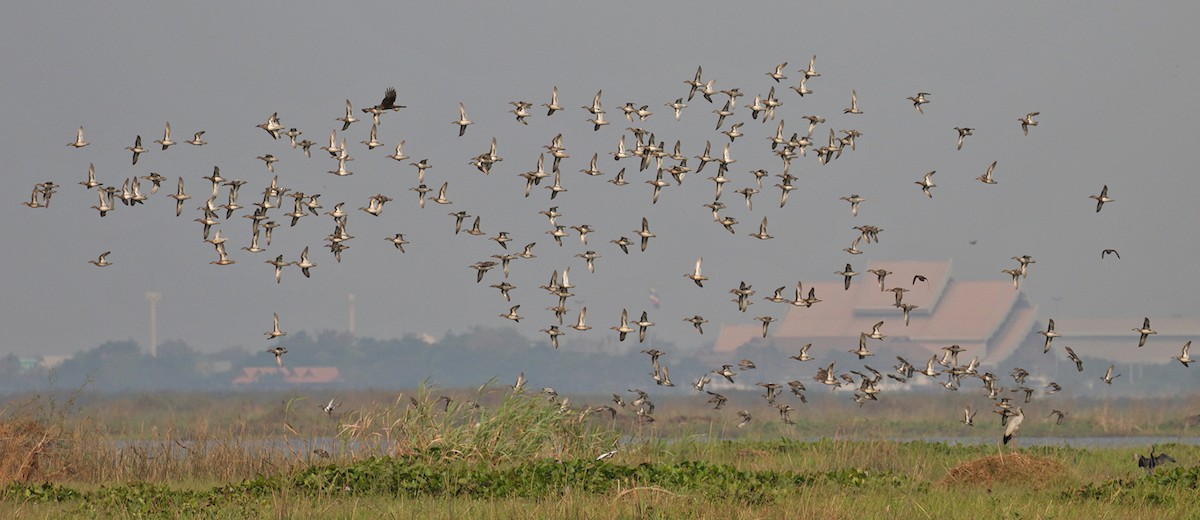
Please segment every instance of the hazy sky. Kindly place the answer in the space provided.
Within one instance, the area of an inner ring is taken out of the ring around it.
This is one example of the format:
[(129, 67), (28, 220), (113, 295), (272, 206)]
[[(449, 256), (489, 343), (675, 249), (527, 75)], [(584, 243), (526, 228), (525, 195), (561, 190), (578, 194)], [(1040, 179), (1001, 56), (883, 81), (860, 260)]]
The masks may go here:
[[(381, 338), (512, 324), (498, 316), (520, 302), (521, 333), (542, 339), (556, 300), (536, 287), (570, 264), (574, 293), (569, 320), (586, 304), (591, 332), (564, 329), (563, 348), (577, 335), (610, 335), (622, 307), (640, 314), (653, 287), (663, 304), (651, 313), (657, 335), (686, 347), (713, 340), (720, 323), (750, 323), (753, 316), (786, 310), (760, 300), (776, 286), (833, 278), (848, 260), (861, 271), (869, 260), (952, 260), (959, 279), (1005, 279), (1011, 256), (1031, 254), (1037, 261), (1024, 285), (1043, 317), (1113, 317), (1137, 326), (1142, 316), (1195, 315), (1200, 278), (1191, 274), (1197, 248), (1196, 163), (1198, 8), (1193, 4), (1061, 3), (905, 3), (800, 5), (790, 2), (737, 5), (523, 2), (335, 7), (327, 3), (30, 4), (0, 20), (3, 73), (0, 121), (8, 194), (0, 208), (3, 353), (66, 354), (116, 338), (148, 343), (146, 291), (160, 291), (159, 339), (181, 339), (205, 351), (236, 345), (264, 349), (273, 311), (288, 331), (346, 328), (347, 293), (357, 297), (357, 334)], [(745, 95), (726, 124), (745, 122), (722, 200), (739, 223), (733, 236), (710, 218), (715, 163), (664, 189), (658, 204), (650, 205), (652, 172), (609, 156), (628, 124), (619, 107), (630, 101), (655, 111), (641, 126), (693, 158), (709, 139), (716, 154), (729, 139), (713, 130), (723, 95), (691, 100), (678, 123), (663, 104), (683, 96), (698, 64), (719, 89), (738, 87)], [(200, 213), (213, 165), (227, 178), (247, 180), (238, 203), (252, 205), (272, 177), (257, 156), (274, 153), (281, 185), (320, 197), (325, 212), (344, 200), (352, 239), (340, 265), (322, 245), (333, 219), (309, 216), (288, 229), (283, 209), (271, 210), (280, 227), (266, 253), (250, 254), (247, 209), (220, 225), (235, 265), (214, 266), (215, 249), (201, 239)], [(806, 131), (808, 114), (825, 116), (813, 139), (822, 145), (830, 128), (859, 130), (858, 149), (823, 167), (812, 153), (792, 163), (797, 188), (782, 209), (771, 176), (749, 212), (734, 190), (754, 184), (750, 170), (782, 171), (766, 140), (782, 118), (786, 134)], [(362, 120), (343, 133), (351, 146), (350, 178), (330, 175), (337, 163), (315, 147), (311, 160), (255, 127), (272, 113), (324, 146), (348, 98)], [(533, 241), (538, 259), (513, 262), (513, 304), (487, 286), (502, 280), (498, 268), (477, 285), (471, 265), (502, 251), (484, 236), (454, 235), (452, 211), (479, 215), (488, 237), (503, 229), (513, 236), (510, 253)], [(98, 216), (96, 192), (79, 186), (91, 162), (105, 185), (157, 171), (170, 179), (146, 204)], [(524, 199), (522, 178), (556, 133), (564, 134), (563, 193), (553, 202), (542, 186)], [(370, 118), (357, 109), (377, 103), (390, 85), (409, 109), (385, 115), (378, 136), (387, 146), (366, 150)], [(426, 158), (430, 188), (449, 181), (452, 205), (416, 207), (414, 160)], [(574, 233), (555, 247), (542, 210), (558, 205), (561, 224), (595, 227), (585, 247)], [(267, 258), (297, 259), (306, 245), (317, 265), (310, 280), (291, 267), (276, 286)], [(644, 215), (657, 235), (645, 253), (622, 254), (609, 240), (633, 235)], [(762, 125), (743, 107), (773, 86), (782, 104), (776, 120)], [(204, 129), (207, 146), (177, 145), (164, 152), (152, 143), (168, 120), (179, 142)], [(35, 182), (62, 184), (49, 210), (23, 207)], [(843, 252), (863, 224), (885, 228), (879, 239), (854, 258)], [(739, 314), (728, 293), (742, 279), (760, 291), (750, 312)], [(594, 133), (584, 106), (600, 88), (609, 125)], [(487, 150), (494, 136), (502, 158), (485, 177), (467, 162)], [(167, 194), (182, 175), (192, 196), (179, 219)], [(814, 53), (818, 72), (803, 99), (791, 90)], [(395, 198), (377, 218), (356, 209), (378, 192)], [(699, 255), (711, 280), (702, 290), (683, 277)], [(515, 99), (536, 104), (526, 127), (507, 113)], [(541, 107), (556, 84), (566, 110), (548, 118)], [(695, 313), (712, 320), (703, 338), (681, 319)], [(149, 151), (132, 167), (128, 147), (140, 133)], [(867, 198), (856, 218), (839, 198), (853, 192)], [(1106, 183), (1114, 201), (1097, 214), (1092, 196)], [(591, 275), (574, 255), (590, 249), (601, 254)], [(932, 200), (912, 184), (937, 169)], [(65, 146), (81, 124), (91, 145), (80, 150)], [(457, 138), (458, 102), (476, 123)], [(411, 241), (402, 255), (383, 239), (399, 231)], [(922, 115), (905, 98), (919, 91), (932, 93)], [(1017, 119), (1034, 110), (1040, 123), (1024, 137)], [(747, 237), (766, 215), (773, 241)], [(604, 178), (580, 174), (597, 151)], [(997, 186), (974, 181), (995, 160)], [(778, 84), (765, 75), (785, 60), (788, 79)], [(385, 159), (402, 138), (411, 161)], [(114, 265), (101, 269), (86, 263), (109, 249)], [(977, 129), (956, 152), (956, 125)], [(863, 115), (843, 115), (855, 88)], [(625, 167), (628, 187), (605, 183)], [(1105, 248), (1119, 249), (1122, 259), (1099, 258)]]

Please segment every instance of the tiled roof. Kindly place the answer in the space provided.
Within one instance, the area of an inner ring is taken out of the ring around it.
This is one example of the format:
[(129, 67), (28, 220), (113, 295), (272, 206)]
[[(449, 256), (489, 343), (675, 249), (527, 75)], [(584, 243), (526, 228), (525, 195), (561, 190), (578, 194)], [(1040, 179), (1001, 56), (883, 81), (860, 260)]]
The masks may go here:
[[(953, 342), (986, 350), (985, 359), (1010, 355), (1031, 330), (1035, 314), (1033, 308), (1007, 279), (984, 281), (956, 281), (950, 275), (950, 262), (872, 262), (846, 291), (841, 282), (819, 282), (804, 286), (805, 293), (811, 285), (822, 301), (809, 308), (791, 306), (781, 321), (772, 328), (771, 339), (780, 346), (789, 348), (808, 342), (814, 342), (814, 348), (849, 347), (855, 346), (860, 332), (869, 332), (875, 323), (884, 321), (883, 333), (890, 337), (884, 342), (893, 346), (914, 345), (933, 353)], [(716, 345), (716, 351), (732, 351), (760, 337), (761, 327), (756, 324), (722, 326)], [(866, 269), (885, 269), (892, 272), (885, 280), (886, 288), (901, 287), (909, 290), (902, 296), (905, 303), (919, 305), (910, 313), (910, 324), (905, 327), (902, 311), (894, 306), (896, 298), (892, 291), (880, 291), (875, 276)], [(913, 281), (914, 275), (926, 276), (927, 282)]]

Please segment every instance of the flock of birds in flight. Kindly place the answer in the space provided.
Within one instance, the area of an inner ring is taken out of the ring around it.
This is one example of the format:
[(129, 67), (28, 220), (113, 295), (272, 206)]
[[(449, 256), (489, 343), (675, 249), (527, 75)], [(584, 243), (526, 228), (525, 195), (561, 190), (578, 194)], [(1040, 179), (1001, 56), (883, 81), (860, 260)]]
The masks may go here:
[[(214, 247), (217, 258), (209, 263), (223, 267), (237, 263), (226, 250), (227, 237), (211, 230), (241, 210), (250, 222), (250, 244), (240, 249), (252, 254), (266, 252), (283, 216), (294, 226), (302, 219), (321, 216), (320, 195), (283, 187), (276, 175), (250, 208), (239, 204), (239, 190), (247, 181), (224, 178), (216, 165), (211, 175), (201, 178), (210, 185), (198, 196), (203, 239)], [(628, 159), (642, 172), (650, 168), (654, 177), (643, 181), (652, 187), (650, 202), (656, 204), (665, 188), (682, 185), (688, 173), (700, 174), (709, 163), (715, 163), (714, 195), (707, 207), (714, 222), (736, 235), (737, 218), (722, 214), (724, 185), (739, 181), (730, 175), (736, 161), (733, 150), (747, 121), (736, 121), (720, 132), (728, 139), (715, 154), (711, 141), (706, 142), (702, 154), (692, 157), (684, 156), (679, 140), (672, 147), (653, 133), (635, 125), (619, 135), (616, 150), (608, 153), (617, 163)], [(981, 370), (978, 358), (960, 364), (961, 347), (952, 344), (923, 364), (914, 364), (897, 355), (899, 364), (885, 376), (902, 385), (918, 374), (930, 378), (947, 376), (941, 383), (947, 390), (957, 390), (966, 377), (978, 378), (1000, 414), (1005, 444), (1016, 434), (1024, 418), (1023, 408), (1004, 393), (1023, 393), (1028, 404), (1036, 390), (1025, 385), (1026, 369), (1014, 368), (1009, 374), (1017, 386), (1006, 390), (997, 374)], [(780, 160), (778, 177), (779, 208), (785, 207), (797, 177), (791, 173), (792, 162), (813, 155), (822, 166), (856, 150), (860, 131), (828, 129), (828, 140), (818, 144), (817, 130), (827, 119), (817, 115), (806, 115), (807, 125), (789, 135), (782, 117), (769, 138), (770, 152)], [(714, 79), (706, 78), (699, 66), (691, 79), (685, 80), (687, 94), (665, 104), (676, 121), (682, 121), (684, 110), (699, 103), (697, 96), (714, 107), (716, 132), (746, 108), (752, 121), (775, 121), (784, 103), (772, 85), (767, 93), (753, 95), (753, 101), (740, 107), (738, 98), (745, 96), (738, 88), (717, 90)], [(168, 177), (155, 173), (123, 179), (119, 186), (98, 181), (94, 165), (89, 165), (86, 179), (78, 184), (96, 192), (97, 204), (91, 207), (102, 217), (118, 209), (117, 201), (128, 207), (138, 206), (157, 193)], [(558, 301), (552, 308), (554, 323), (541, 330), (557, 350), (564, 336), (590, 330), (587, 307), (580, 309), (573, 323), (564, 324), (569, 299), (574, 296), (569, 267), (552, 273), (543, 289)], [(521, 174), (526, 198), (539, 186), (548, 191), (551, 202), (567, 191), (561, 162), (569, 157), (562, 132), (551, 139), (537, 159), (536, 169)], [(508, 281), (511, 262), (533, 259), (536, 242), (509, 250), (514, 233), (499, 231), (487, 239), (496, 242), (497, 254), (469, 266), (480, 283), (498, 266), (504, 278), (491, 285), (507, 303), (517, 287)], [(833, 362), (816, 370), (815, 381), (826, 386), (856, 388), (852, 397), (860, 406), (878, 400), (885, 374), (865, 364), (861, 369), (838, 373)], [(327, 145), (321, 147), (337, 165), (327, 173), (341, 177), (352, 175), (349, 164), (354, 158), (344, 133), (355, 123), (364, 122), (347, 99), (341, 127), (330, 132)], [(714, 375), (731, 384), (757, 366), (745, 358), (699, 376), (691, 386), (719, 410), (725, 406), (728, 398), (707, 387)], [(397, 92), (390, 88), (379, 103), (360, 110), (371, 119), (369, 136), (361, 142), (368, 152), (387, 145), (377, 139), (384, 116), (408, 107), (397, 104)], [(759, 382), (765, 400), (788, 425), (795, 407), (780, 401), (785, 386), (801, 403), (806, 402), (806, 385), (798, 379), (783, 383)], [(324, 243), (338, 263), (354, 237), (347, 231), (351, 213), (341, 201), (324, 214), (332, 218), (333, 230)], [(434, 165), (427, 159), (407, 163), (417, 170), (416, 205), (423, 210), (428, 203), (451, 205), (448, 179), (434, 190), (424, 180)], [(539, 212), (548, 219), (550, 236), (560, 248), (573, 231), (585, 249), (589, 247), (589, 235), (598, 231), (589, 224), (568, 225), (558, 222), (564, 213), (554, 206)], [(637, 397), (627, 404), (622, 394), (613, 394), (612, 406), (588, 407), (587, 412), (601, 411), (616, 416), (619, 408), (632, 407), (638, 423), (654, 422), (654, 406), (647, 391), (628, 389)], [(289, 145), (311, 159), (315, 142), (300, 138), (303, 131), (285, 126), (276, 112), (257, 126), (275, 140), (287, 138)], [(655, 324), (646, 310), (631, 320), (628, 309), (621, 309), (618, 323), (610, 328), (622, 341), (635, 332), (641, 343)], [(810, 307), (821, 302), (813, 287), (805, 291), (800, 281), (789, 298), (786, 284), (764, 299), (785, 308)], [(307, 279), (318, 266), (306, 246), (293, 261), (281, 254), (264, 261), (272, 267), (276, 283), (280, 283), (285, 269), (296, 267)], [(627, 256), (633, 246), (645, 253), (656, 233), (646, 217), (629, 234), (608, 240)], [(880, 290), (895, 293), (895, 305), (906, 326), (915, 305), (904, 302), (905, 287), (886, 285), (889, 270), (872, 269)], [(662, 351), (650, 347), (641, 351), (650, 358), (652, 380), (659, 386), (674, 387)], [(754, 211), (753, 197), (765, 189), (763, 180), (772, 174), (762, 168), (751, 172), (753, 179), (734, 192), (741, 195), (748, 211)], [(483, 236), (481, 218), (463, 210), (452, 212), (455, 233)], [(600, 90), (584, 108), (594, 132), (610, 124)], [(880, 227), (866, 225), (854, 227), (859, 233), (844, 251), (852, 256), (864, 253), (858, 246), (879, 242)], [(470, 159), (470, 164), (485, 176), (502, 160), (494, 137), (488, 150)], [(869, 348), (871, 340), (883, 340), (886, 320), (861, 333), (855, 355), (861, 360), (874, 355)], [(37, 184), (26, 207), (47, 208), (60, 185), (50, 181)], [(801, 98), (814, 94), (808, 83), (818, 76), (814, 56), (791, 89)], [(629, 124), (637, 124), (654, 115), (649, 106), (628, 102), (620, 108)], [(753, 302), (754, 288), (743, 281), (730, 291), (739, 311), (745, 313)], [(1014, 255), (1017, 265), (1002, 272), (1011, 276), (1014, 289), (1027, 277), (1033, 257)], [(519, 125), (530, 125), (534, 103), (514, 100), (510, 111)], [(393, 197), (376, 193), (359, 210), (378, 218)], [(178, 177), (175, 192), (167, 195), (175, 201), (175, 216), (181, 216), (189, 199), (183, 176)], [(703, 257), (682, 275), (703, 289), (710, 280), (703, 273)], [(549, 102), (542, 104), (548, 118), (568, 109), (561, 105), (557, 85), (551, 89)], [(463, 103), (452, 122), (461, 138), (473, 123)], [(918, 118), (932, 101), (932, 93), (919, 92), (909, 98)], [(926, 197), (933, 198), (935, 171), (929, 171), (914, 182)], [(1139, 349), (1155, 333), (1148, 318), (1135, 329)], [(592, 248), (576, 254), (590, 273), (602, 255)], [(594, 152), (581, 174), (591, 177), (605, 176), (599, 167), (600, 152)], [(168, 121), (155, 153), (165, 153), (176, 144)], [(151, 153), (138, 135), (128, 150), (135, 166), (143, 154)], [(847, 118), (864, 115), (855, 90), (850, 90), (850, 105), (842, 111)], [(1045, 331), (1045, 352), (1050, 352), (1054, 339), (1062, 337), (1051, 318)], [(1017, 119), (1024, 135), (1038, 125), (1035, 110)], [(976, 127), (956, 127), (956, 149), (961, 150)], [(848, 263), (836, 274), (843, 278), (846, 291), (859, 273)], [(409, 242), (401, 232), (384, 238), (401, 254)], [(865, 198), (852, 194), (842, 197), (855, 218)], [(771, 240), (765, 215), (750, 236), (760, 240)], [(1097, 212), (1112, 201), (1106, 184), (1094, 198)], [(787, 79), (784, 62), (766, 74), (775, 84)], [(387, 158), (403, 163), (408, 160), (402, 139)], [(281, 158), (269, 153), (257, 157), (272, 174)], [(519, 323), (522, 304), (515, 304), (499, 317)], [(618, 187), (629, 185), (625, 167), (606, 181)], [(996, 161), (977, 180), (986, 185), (998, 184), (994, 176)], [(802, 364), (814, 360), (808, 351), (811, 343), (789, 358)], [(81, 126), (69, 146), (79, 149), (89, 146)], [(704, 316), (695, 315), (682, 318), (703, 335)], [(89, 262), (101, 268), (113, 265), (108, 250)], [(277, 345), (268, 351), (282, 368), (287, 349)], [(286, 335), (275, 313), (269, 341)], [(1174, 359), (1186, 366), (1191, 362), (1188, 342)], [(205, 146), (204, 131), (197, 131), (186, 145)], [(739, 429), (753, 419), (748, 410), (737, 411)], [(1100, 379), (1109, 385), (1119, 376), (1111, 365)], [(964, 409), (961, 423), (972, 427), (976, 410)], [(1069, 346), (1064, 349), (1081, 373), (1084, 363)], [(764, 339), (775, 317), (760, 315)], [(566, 409), (567, 400), (558, 401), (557, 392), (547, 387), (543, 392)], [(291, 212), (272, 217), (271, 212), (287, 208), (285, 197), (291, 197)], [(1052, 381), (1042, 390), (1047, 396), (1063, 388)], [(1068, 413), (1056, 409), (1050, 415), (1060, 425)], [(526, 383), (522, 373), (512, 388), (520, 392)], [(331, 414), (337, 404), (331, 400), (323, 411)], [(1100, 256), (1119, 256), (1116, 250), (1107, 249)], [(151, 185), (147, 194), (143, 189), (143, 180)], [(913, 285), (925, 277), (913, 275)], [(546, 171), (546, 155), (550, 155), (550, 168)]]

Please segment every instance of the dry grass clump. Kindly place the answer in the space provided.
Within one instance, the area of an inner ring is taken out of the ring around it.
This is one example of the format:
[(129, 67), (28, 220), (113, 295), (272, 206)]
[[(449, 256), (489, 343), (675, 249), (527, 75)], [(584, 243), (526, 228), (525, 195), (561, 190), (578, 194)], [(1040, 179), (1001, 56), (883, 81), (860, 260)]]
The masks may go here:
[(1011, 453), (984, 457), (961, 463), (951, 469), (945, 477), (944, 482), (950, 484), (990, 485), (994, 483), (1014, 483), (1019, 482), (1037, 486), (1063, 478), (1066, 469), (1057, 460), (1018, 453)]
[(19, 419), (0, 422), (0, 486), (16, 481), (25, 482), (30, 480), (38, 469), (40, 461), (47, 449), (52, 446), (57, 437), (57, 430), (34, 420)]

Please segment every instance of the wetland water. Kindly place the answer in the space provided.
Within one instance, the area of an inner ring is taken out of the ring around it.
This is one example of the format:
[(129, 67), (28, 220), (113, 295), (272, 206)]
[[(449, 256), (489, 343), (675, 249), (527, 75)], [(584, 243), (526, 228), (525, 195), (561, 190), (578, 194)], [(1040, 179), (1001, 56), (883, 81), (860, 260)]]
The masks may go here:
[[(1136, 436), (1090, 437), (1017, 437), (1017, 447), (1034, 447), (1061, 446), (1077, 448), (1101, 448), (1144, 447), (1167, 444), (1200, 445), (1200, 437)], [(290, 439), (262, 439), (237, 443), (239, 448), (249, 451), (273, 451), (308, 456), (318, 449), (333, 454), (346, 451), (359, 453), (365, 446), (344, 443), (335, 438), (326, 437), (306, 440)], [(919, 436), (891, 438), (866, 437), (858, 438), (850, 436), (838, 437), (837, 441), (858, 442), (925, 442), (972, 446), (993, 444), (1000, 445), (999, 435), (994, 436), (956, 437)], [(154, 450), (159, 454), (165, 447), (172, 457), (182, 457), (197, 449), (203, 450), (228, 449), (228, 444), (210, 440), (206, 446), (190, 441), (181, 441), (168, 445), (161, 441), (115, 441), (119, 449), (129, 448), (133, 450)], [(797, 439), (801, 442), (817, 442), (825, 439), (818, 437)], [(623, 439), (622, 444), (627, 445), (635, 441)]]

